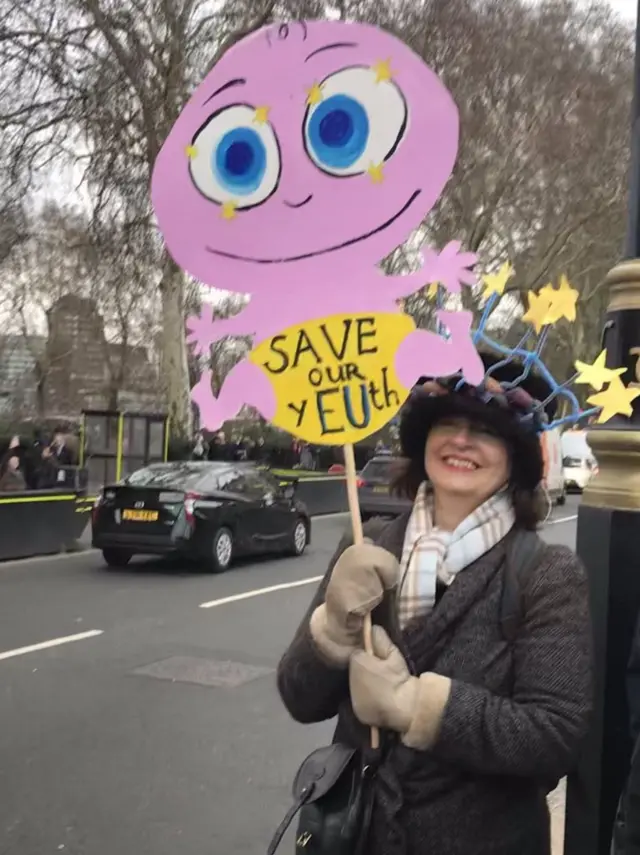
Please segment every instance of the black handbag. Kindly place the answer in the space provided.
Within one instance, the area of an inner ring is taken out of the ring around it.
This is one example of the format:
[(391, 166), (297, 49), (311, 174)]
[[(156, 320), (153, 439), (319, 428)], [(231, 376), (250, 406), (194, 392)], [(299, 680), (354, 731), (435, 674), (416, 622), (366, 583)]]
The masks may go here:
[(295, 777), (292, 790), (294, 802), (275, 833), (266, 855), (274, 855), (285, 833), (299, 812), (299, 818), (295, 848), (296, 855), (363, 855), (372, 815), (374, 797), (372, 784), (378, 761), (377, 751), (365, 757), (361, 751), (338, 743), (317, 749), (304, 760)]

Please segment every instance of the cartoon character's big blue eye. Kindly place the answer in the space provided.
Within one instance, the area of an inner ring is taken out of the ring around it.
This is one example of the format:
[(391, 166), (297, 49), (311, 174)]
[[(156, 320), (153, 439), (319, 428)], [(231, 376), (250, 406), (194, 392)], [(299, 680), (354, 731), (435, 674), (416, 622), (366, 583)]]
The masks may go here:
[(264, 202), (275, 190), (278, 184), (281, 167), (280, 153), (277, 139), (271, 125), (257, 114), (257, 110), (245, 105), (233, 105), (213, 115), (196, 134), (191, 144), (190, 171), (193, 181), (202, 194), (218, 204), (232, 201), (237, 209), (248, 208)]
[(351, 96), (337, 94), (320, 103), (309, 118), (307, 131), (308, 145), (319, 164), (335, 169), (343, 169), (351, 167), (361, 156), (365, 150), (369, 139), (369, 120), (365, 108)]
[(254, 192), (260, 185), (265, 173), (267, 164), (267, 156), (265, 146), (260, 136), (253, 128), (239, 127), (227, 132), (221, 139), (212, 155), (212, 167), (220, 183), (231, 191), (241, 195), (246, 195)]
[(355, 67), (341, 70), (325, 79), (320, 86), (321, 100), (307, 108), (304, 125), (304, 139), (307, 152), (315, 164), (323, 171), (338, 176), (356, 175), (365, 172), (372, 166), (379, 166), (392, 155), (403, 137), (407, 124), (407, 105), (399, 88), (392, 80), (379, 81), (373, 68)]

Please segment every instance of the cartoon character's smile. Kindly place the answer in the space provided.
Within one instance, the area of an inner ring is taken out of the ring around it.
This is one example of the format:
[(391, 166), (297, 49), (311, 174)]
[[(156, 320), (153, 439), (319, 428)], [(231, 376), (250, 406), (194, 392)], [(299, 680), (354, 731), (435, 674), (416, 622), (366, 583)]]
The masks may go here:
[(340, 250), (370, 238), (377, 233), (387, 228), (406, 212), (419, 196), (421, 191), (417, 189), (398, 212), (385, 222), (373, 230), (337, 245), (306, 253), (280, 258), (258, 258), (233, 254), (222, 250), (206, 247), (207, 252), (223, 257), (240, 261), (252, 262), (260, 264), (275, 264), (299, 261)]
[[(472, 268), (477, 258), (453, 242), (440, 251), (425, 249), (421, 270), (404, 276), (383, 276), (377, 265), (409, 237), (436, 203), (453, 170), (458, 148), (459, 120), (455, 103), (438, 77), (403, 42), (373, 26), (339, 21), (319, 21), (266, 27), (241, 41), (222, 57), (188, 102), (163, 145), (154, 169), (151, 189), (154, 209), (168, 249), (178, 265), (207, 285), (250, 295), (249, 304), (236, 316), (215, 322), (207, 312), (186, 322), (197, 352), (209, 354), (212, 342), (227, 335), (252, 335), (254, 346), (314, 316), (323, 317), (373, 312), (398, 313), (398, 300), (435, 281), (453, 293), (477, 281)], [(396, 354), (395, 372), (409, 389), (416, 376), (464, 371), (469, 381), (479, 380), (485, 371), (470, 338), (471, 313), (442, 312), (438, 318), (448, 328), (449, 338), (422, 329), (409, 334)], [(274, 394), (265, 376), (248, 360), (241, 361), (228, 376), (218, 398), (213, 397), (207, 372), (194, 391), (203, 426), (214, 428), (249, 403), (268, 419), (274, 414)]]
[(299, 202), (295, 203), (291, 202), (287, 200), (283, 200), (285, 205), (291, 208), (297, 209), (302, 207), (308, 203), (313, 198), (313, 194), (309, 194), (308, 196)]

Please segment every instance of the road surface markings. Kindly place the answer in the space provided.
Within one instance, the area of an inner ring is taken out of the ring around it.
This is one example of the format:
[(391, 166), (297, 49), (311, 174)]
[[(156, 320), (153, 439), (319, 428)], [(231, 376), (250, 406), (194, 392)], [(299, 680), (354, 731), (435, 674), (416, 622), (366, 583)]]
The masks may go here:
[(572, 522), (578, 519), (578, 514), (573, 515), (556, 519), (552, 519), (547, 522), (546, 525), (554, 525)]
[(266, 594), (279, 591), (303, 586), (319, 582), (324, 577), (321, 575), (291, 582), (284, 583), (233, 595), (204, 603), (200, 604), (200, 608), (207, 609), (260, 596)]
[(0, 562), (0, 570), (17, 565), (45, 563), (67, 559), (72, 559), (83, 556), (85, 557), (97, 551), (90, 548), (84, 549), (46, 555), (39, 555), (23, 558), (15, 558)]
[[(309, 578), (292, 582), (283, 583), (259, 589), (252, 590), (207, 602), (200, 604), (200, 608), (207, 609), (253, 598), (267, 594), (284, 590), (300, 587), (319, 582), (324, 576), (315, 576)], [(571, 522), (577, 519), (578, 514), (568, 516), (548, 521), (545, 525), (553, 525)], [(342, 516), (345, 514), (338, 514), (334, 516)], [(323, 516), (318, 519), (327, 518)]]
[[(82, 549), (47, 555), (40, 555), (23, 558), (10, 559), (5, 561), (0, 561), (0, 569), (9, 568), (16, 565), (22, 565), (34, 563), (47, 563), (64, 559), (73, 559), (79, 557), (94, 555), (100, 551), (91, 547), (87, 547), (86, 549)], [(312, 516), (314, 523), (333, 520), (339, 518), (347, 518), (349, 515), (349, 511), (329, 514), (315, 515)]]
[(54, 639), (23, 647), (3, 652), (0, 652), (0, 661), (34, 652), (51, 648), (66, 644), (99, 636), (103, 634), (103, 630), (91, 630), (82, 633)]

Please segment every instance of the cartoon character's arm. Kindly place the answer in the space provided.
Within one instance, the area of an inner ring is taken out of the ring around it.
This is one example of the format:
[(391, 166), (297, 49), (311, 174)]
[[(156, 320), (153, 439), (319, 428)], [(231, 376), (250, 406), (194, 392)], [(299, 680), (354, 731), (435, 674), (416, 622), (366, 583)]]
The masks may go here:
[(254, 407), (269, 422), (276, 413), (277, 403), (274, 391), (269, 379), (260, 368), (245, 358), (239, 362), (227, 375), (217, 398), (212, 393), (212, 370), (204, 370), (199, 381), (192, 390), (192, 399), (199, 409), (201, 426), (212, 431), (217, 430), (227, 421), (236, 417), (245, 403)]
[(396, 299), (407, 296), (433, 283), (441, 283), (449, 293), (459, 293), (462, 285), (472, 286), (476, 284), (477, 277), (472, 268), (477, 261), (477, 254), (469, 252), (460, 252), (461, 245), (460, 241), (452, 241), (446, 245), (441, 252), (430, 248), (423, 250), (422, 255), (423, 264), (415, 273), (397, 276), (385, 277), (385, 288), (389, 285), (392, 290), (392, 296)]
[(195, 353), (201, 355), (208, 355), (211, 345), (217, 341), (227, 336), (234, 335), (242, 336), (255, 334), (258, 330), (258, 325), (256, 321), (256, 312), (251, 310), (251, 303), (237, 314), (223, 319), (214, 317), (214, 306), (204, 306), (200, 315), (194, 315), (187, 318), (186, 322), (187, 332), (187, 344), (193, 344)]

